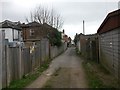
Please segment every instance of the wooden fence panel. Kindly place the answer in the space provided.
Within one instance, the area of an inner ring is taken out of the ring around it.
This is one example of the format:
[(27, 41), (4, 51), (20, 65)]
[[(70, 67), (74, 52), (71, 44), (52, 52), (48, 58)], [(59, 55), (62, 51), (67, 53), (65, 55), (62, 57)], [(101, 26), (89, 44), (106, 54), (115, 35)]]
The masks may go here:
[[(2, 62), (1, 68), (3, 69), (0, 69), (0, 73), (3, 73), (1, 74), (0, 75), (1, 76), (0, 79), (1, 80), (0, 84), (3, 84), (0, 87), (0, 88), (5, 87), (7, 87), (10, 83), (12, 81), (22, 78), (22, 76), (28, 74), (33, 71), (37, 68), (42, 64), (44, 64), (51, 56), (51, 60), (52, 59), (58, 55), (62, 52), (64, 51), (65, 47), (63, 44), (60, 48), (59, 46), (59, 48), (55, 46), (51, 46), (50, 48), (49, 43), (49, 41), (45, 39), (40, 41), (34, 46), (34, 49), (31, 54), (30, 52), (30, 48), (28, 47), (9, 47), (7, 44), (5, 49), (4, 47), (6, 46), (0, 44), (0, 48), (3, 48), (0, 51), (0, 65)], [(0, 39), (0, 40), (5, 41), (1, 39)], [(4, 51), (1, 51), (2, 50)]]
[(9, 55), (10, 59), (9, 57), (10, 63), (10, 75), (11, 73), (10, 77), (11, 75), (11, 80), (15, 80), (19, 78), (19, 48), (10, 47), (9, 50)]
[(35, 62), (35, 68), (38, 68), (40, 65), (40, 47), (36, 47), (34, 52)]
[(23, 63), (24, 71), (24, 75), (30, 73), (32, 70), (32, 66), (31, 68), (32, 64), (31, 66), (30, 52), (30, 49), (28, 48), (23, 48), (22, 55)]
[(45, 55), (46, 50), (45, 45), (45, 41), (43, 39), (41, 42), (41, 60), (42, 64), (45, 62), (44, 60), (45, 58), (46, 53)]

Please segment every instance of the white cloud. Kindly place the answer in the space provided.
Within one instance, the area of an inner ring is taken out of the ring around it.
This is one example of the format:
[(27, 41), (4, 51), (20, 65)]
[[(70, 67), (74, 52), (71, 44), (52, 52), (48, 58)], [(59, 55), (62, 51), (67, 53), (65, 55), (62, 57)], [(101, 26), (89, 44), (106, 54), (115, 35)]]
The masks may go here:
[[(65, 32), (69, 37), (70, 35), (73, 40), (75, 38), (73, 37), (77, 34), (76, 33), (78, 34), (83, 33), (83, 24), (81, 21), (79, 24), (73, 25), (75, 24), (64, 25), (63, 27), (65, 30)], [(97, 31), (101, 23), (100, 21), (96, 22), (85, 22), (85, 26), (84, 24), (85, 30), (85, 34), (93, 34), (97, 33)]]
[(0, 3), (0, 21), (2, 21), (2, 3)]
[[(71, 36), (73, 40), (75, 34), (77, 33), (81, 33), (82, 31), (82, 21), (85, 20), (85, 30), (86, 34), (90, 34), (98, 32), (97, 31), (97, 30), (104, 19), (108, 13), (118, 8), (118, 4), (116, 3), (120, 0), (1, 0), (0, 3), (0, 14), (0, 18), (2, 17), (2, 20), (8, 19), (14, 21), (20, 21), (25, 22), (25, 17), (29, 15), (30, 11), (34, 10), (35, 7), (41, 4), (41, 5), (49, 7), (51, 7), (55, 8), (55, 10), (63, 16), (64, 20), (64, 25), (63, 27), (68, 35), (69, 36)], [(3, 17), (1, 16), (3, 15)]]

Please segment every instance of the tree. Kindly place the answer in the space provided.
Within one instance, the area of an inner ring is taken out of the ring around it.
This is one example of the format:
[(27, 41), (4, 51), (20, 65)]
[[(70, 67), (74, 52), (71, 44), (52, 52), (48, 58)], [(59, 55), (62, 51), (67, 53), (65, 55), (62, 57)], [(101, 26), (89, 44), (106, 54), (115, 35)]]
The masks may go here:
[(58, 29), (62, 28), (63, 22), (61, 15), (56, 13), (56, 12), (53, 8), (51, 9), (46, 8), (46, 7), (39, 6), (36, 8), (35, 9), (33, 12), (30, 12), (30, 16), (31, 17), (27, 18), (26, 19), (27, 22), (31, 21), (35, 21), (41, 24), (46, 23), (49, 25), (50, 25), (55, 28)]
[(61, 32), (60, 32), (56, 29), (54, 27), (53, 31), (54, 30), (53, 32), (49, 34), (49, 38), (51, 45), (55, 46), (59, 46), (57, 47), (61, 46), (62, 42), (61, 41)]

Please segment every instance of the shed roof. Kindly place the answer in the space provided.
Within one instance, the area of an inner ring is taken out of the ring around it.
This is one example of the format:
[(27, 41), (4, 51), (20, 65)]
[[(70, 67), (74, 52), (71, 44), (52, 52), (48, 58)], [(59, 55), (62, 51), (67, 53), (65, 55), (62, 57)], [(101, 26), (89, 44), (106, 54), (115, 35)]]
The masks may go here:
[(120, 27), (120, 9), (117, 10), (112, 12), (108, 14), (99, 28), (97, 32), (97, 33), (101, 34), (115, 29), (119, 27)]

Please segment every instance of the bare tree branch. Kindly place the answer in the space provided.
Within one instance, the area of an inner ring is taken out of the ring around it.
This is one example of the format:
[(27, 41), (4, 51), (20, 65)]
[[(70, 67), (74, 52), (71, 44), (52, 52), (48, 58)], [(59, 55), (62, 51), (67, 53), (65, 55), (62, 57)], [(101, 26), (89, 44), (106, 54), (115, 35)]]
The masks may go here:
[[(55, 28), (59, 29), (62, 28), (63, 22), (61, 15), (56, 13), (54, 9), (53, 8), (51, 9), (46, 8), (41, 6), (37, 7), (34, 11), (35, 12), (30, 12), (30, 19), (31, 22), (35, 21), (41, 24), (46, 23), (50, 25)], [(26, 17), (26, 21), (29, 22), (29, 19), (27, 18)]]

